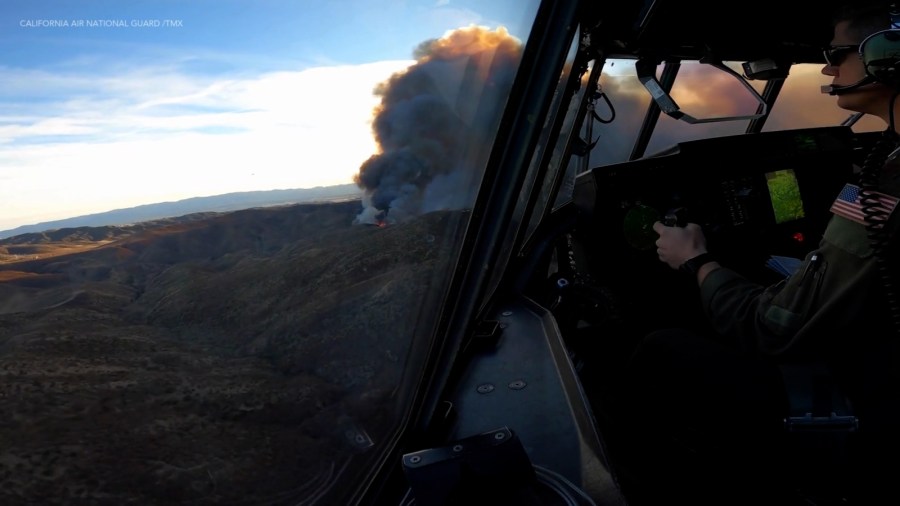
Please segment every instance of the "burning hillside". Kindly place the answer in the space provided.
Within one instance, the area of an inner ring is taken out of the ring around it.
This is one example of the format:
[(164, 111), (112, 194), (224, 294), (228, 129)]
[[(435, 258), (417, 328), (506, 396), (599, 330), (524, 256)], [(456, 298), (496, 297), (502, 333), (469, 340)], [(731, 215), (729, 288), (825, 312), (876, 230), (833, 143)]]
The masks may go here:
[(486, 162), (494, 132), (521, 55), (521, 44), (502, 27), (494, 31), (473, 26), (448, 33), (445, 37), (425, 42), (415, 51), (416, 63), (401, 73), (397, 73), (374, 91), (382, 100), (374, 112), (373, 132), (380, 150), (361, 165), (355, 181), (363, 191), (364, 210), (355, 220), (360, 223), (399, 222), (428, 211), (467, 208), (473, 203), (480, 173)]

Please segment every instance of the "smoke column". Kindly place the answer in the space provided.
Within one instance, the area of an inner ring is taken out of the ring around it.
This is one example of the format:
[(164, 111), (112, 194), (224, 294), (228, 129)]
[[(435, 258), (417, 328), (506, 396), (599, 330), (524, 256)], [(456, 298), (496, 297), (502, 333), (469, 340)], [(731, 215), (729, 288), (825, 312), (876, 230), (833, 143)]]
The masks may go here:
[(390, 223), (402, 221), (428, 211), (471, 207), (521, 55), (521, 43), (501, 27), (494, 31), (481, 27), (472, 26), (450, 32), (442, 38), (424, 42), (414, 51), (416, 62), (404, 71), (395, 74), (373, 91), (382, 100), (374, 112), (373, 134), (380, 150), (362, 164), (354, 180), (363, 192), (363, 210), (356, 219), (357, 223)]

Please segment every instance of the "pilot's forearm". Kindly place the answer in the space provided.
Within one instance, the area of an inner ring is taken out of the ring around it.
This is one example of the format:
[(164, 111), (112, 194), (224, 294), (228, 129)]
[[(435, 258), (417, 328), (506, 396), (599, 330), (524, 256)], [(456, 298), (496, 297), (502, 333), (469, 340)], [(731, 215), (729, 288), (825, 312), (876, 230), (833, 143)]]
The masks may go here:
[(698, 269), (697, 274), (697, 278), (698, 286), (702, 285), (708, 275), (713, 271), (722, 267), (718, 262), (713, 261), (705, 264)]

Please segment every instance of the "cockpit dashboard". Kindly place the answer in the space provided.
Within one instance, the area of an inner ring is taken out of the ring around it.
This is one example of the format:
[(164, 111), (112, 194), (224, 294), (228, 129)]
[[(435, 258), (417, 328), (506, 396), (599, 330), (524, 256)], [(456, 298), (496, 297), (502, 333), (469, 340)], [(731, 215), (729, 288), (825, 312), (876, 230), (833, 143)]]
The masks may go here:
[(684, 317), (695, 322), (697, 298), (685, 296), (685, 289), (696, 289), (696, 282), (658, 261), (653, 224), (658, 221), (680, 227), (691, 221), (702, 226), (710, 250), (721, 263), (765, 285), (785, 276), (766, 265), (772, 258), (801, 259), (817, 245), (831, 215), (829, 208), (840, 190), (854, 175), (856, 135), (847, 126), (834, 126), (727, 136), (679, 143), (666, 150), (633, 161), (597, 167), (577, 175), (573, 200), (581, 218), (573, 234), (578, 251), (574, 254), (583, 271), (598, 273), (591, 282), (611, 288), (624, 299), (625, 306), (663, 308), (660, 318)]

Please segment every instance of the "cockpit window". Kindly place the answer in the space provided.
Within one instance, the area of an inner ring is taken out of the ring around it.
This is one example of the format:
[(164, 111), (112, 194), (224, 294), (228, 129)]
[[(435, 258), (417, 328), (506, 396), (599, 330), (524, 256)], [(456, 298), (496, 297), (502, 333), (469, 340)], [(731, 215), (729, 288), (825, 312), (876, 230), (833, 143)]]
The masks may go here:
[[(574, 126), (585, 95), (594, 91), (588, 89), (587, 84), (593, 62), (589, 62), (582, 68), (576, 67), (576, 56), (580, 39), (577, 32), (568, 53), (550, 110), (554, 113), (549, 115), (536, 149), (529, 166), (531, 174), (544, 164), (546, 173), (540, 183), (539, 196), (531, 213), (527, 234), (532, 233), (547, 212), (571, 199), (575, 176), (579, 167), (575, 161), (582, 158), (578, 156), (568, 156), (582, 148), (577, 143), (582, 140)], [(559, 179), (561, 182), (554, 201), (550, 203), (549, 199), (553, 192), (553, 186)], [(557, 138), (549, 138), (555, 134)], [(520, 209), (526, 208), (520, 204)]]
[[(822, 65), (805, 64), (792, 66), (790, 74), (784, 83), (778, 102), (771, 112), (770, 117), (763, 129), (765, 132), (783, 129), (802, 128), (836, 125), (840, 124), (850, 117), (851, 113), (836, 106), (836, 97), (820, 92), (821, 86), (829, 84), (833, 78), (821, 74)], [(882, 130), (885, 124), (879, 119), (869, 116), (859, 119), (853, 126), (854, 131), (861, 132)]]
[(593, 122), (591, 128), (595, 136), (590, 142), (595, 143), (590, 153), (590, 167), (628, 160), (638, 136), (644, 111), (648, 108), (652, 100), (650, 94), (643, 88), (638, 80), (633, 61), (623, 60), (611, 60), (606, 63), (599, 82), (601, 89), (611, 98), (611, 106), (616, 110), (616, 120), (610, 123), (598, 123), (589, 117), (584, 121)]
[(380, 468), (409, 417), (412, 395), (423, 372), (474, 201), (539, 1), (308, 1), (194, 0), (187, 2), (122, 2), (6, 0), (0, 18), (0, 165), (13, 169), (0, 173), (0, 408), (0, 502), (7, 504), (352, 504)]
[[(617, 111), (617, 120), (609, 124), (596, 123), (592, 126), (597, 134), (597, 143), (591, 153), (591, 165), (596, 166), (625, 161), (634, 155), (634, 148), (647, 110), (652, 101), (650, 94), (639, 81), (634, 62), (627, 60), (610, 60), (606, 65), (600, 83), (613, 99), (612, 105)], [(694, 117), (703, 119), (754, 115), (759, 101), (733, 77), (710, 65), (693, 62), (682, 62), (670, 94), (682, 111)], [(851, 115), (837, 106), (834, 97), (818, 92), (821, 86), (828, 83), (828, 77), (821, 75), (821, 65), (794, 65), (784, 82), (778, 98), (765, 121), (762, 131), (839, 125)], [(740, 134), (746, 131), (749, 123), (748, 119), (706, 122), (691, 124), (661, 113), (652, 135), (640, 157), (664, 151), (677, 143), (711, 137)], [(884, 128), (880, 120), (864, 116), (853, 125), (855, 131), (870, 131)], [(763, 93), (765, 81), (749, 79), (748, 83), (759, 93)], [(741, 64), (726, 61), (727, 66), (736, 72), (741, 73)]]

